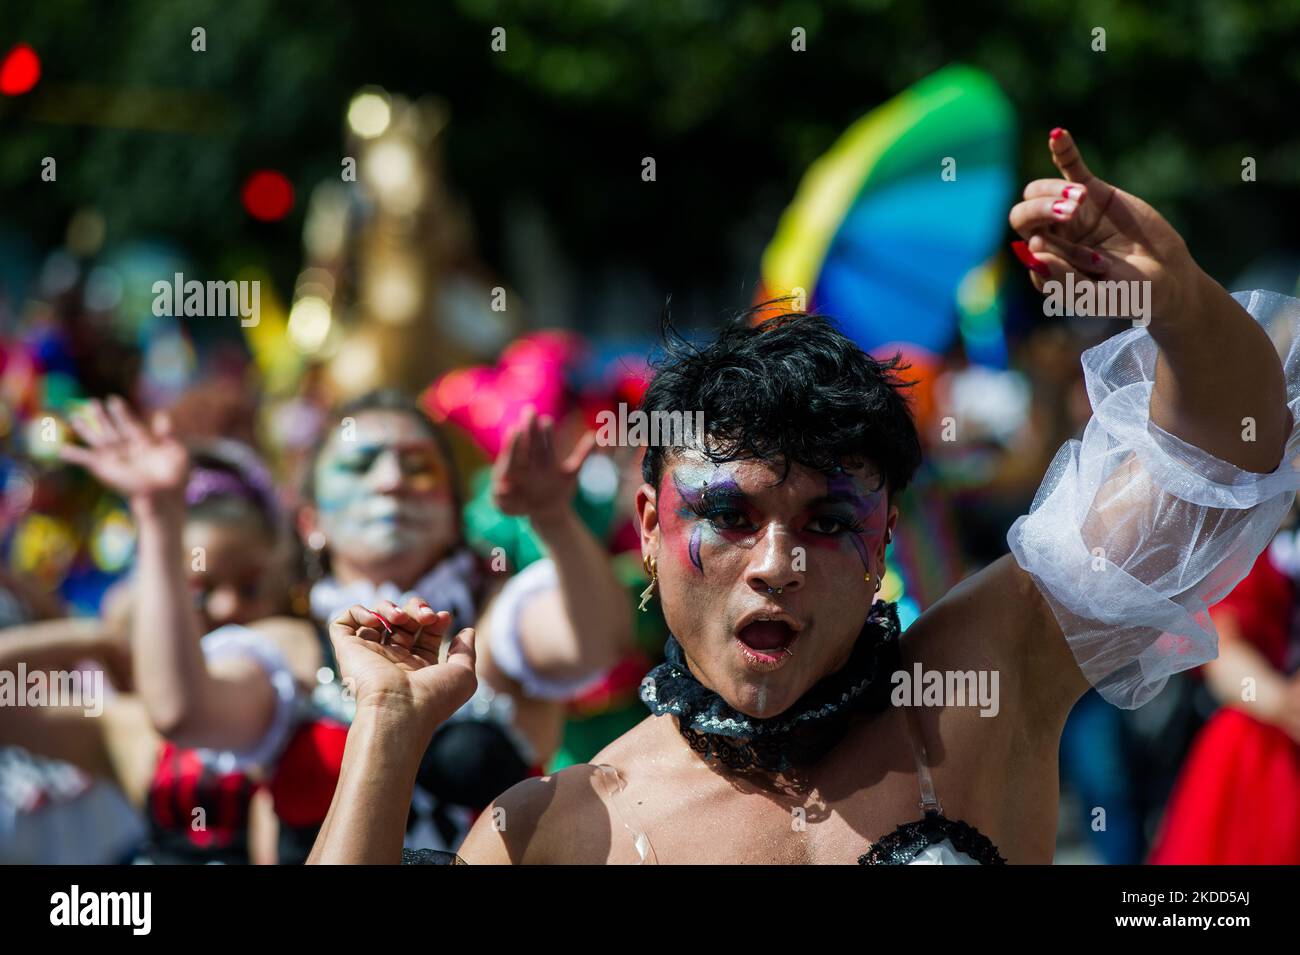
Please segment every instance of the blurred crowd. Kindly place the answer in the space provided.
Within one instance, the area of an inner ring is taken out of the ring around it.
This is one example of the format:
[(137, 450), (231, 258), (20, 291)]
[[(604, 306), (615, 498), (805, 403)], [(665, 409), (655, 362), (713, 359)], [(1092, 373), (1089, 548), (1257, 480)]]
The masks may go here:
[[(667, 632), (659, 611), (636, 612), (647, 578), (632, 498), (641, 482), (640, 448), (591, 441), (601, 413), (636, 407), (649, 379), (654, 344), (503, 321), (508, 291), (473, 263), (465, 222), (432, 173), (420, 154), (443, 120), (426, 105), (381, 118), (385, 138), (357, 145), (363, 169), (382, 170), (360, 202), (326, 186), (313, 195), (305, 221), (305, 262), (286, 310), (265, 275), (259, 323), (184, 321), (151, 308), (147, 291), (183, 266), (165, 247), (108, 247), (93, 210), (73, 217), (64, 245), (0, 272), (0, 672), (79, 674), (85, 686), (105, 688), (92, 716), (81, 701), (8, 702), (0, 711), (0, 862), (294, 863), (304, 861), (329, 806), (353, 709), (326, 634), (330, 616), (350, 604), (418, 597), (480, 631), (480, 692), (429, 741), (409, 819), (409, 846), (454, 849), (477, 813), (513, 782), (587, 760), (645, 716), (639, 683), (662, 657)], [(1300, 862), (1300, 644), (1294, 627), (1300, 546), (1286, 527), (1241, 587), (1215, 611), (1223, 656), (1137, 711), (1116, 710), (1091, 692), (1077, 705), (1062, 739), (1059, 862)], [(966, 342), (914, 361), (913, 405), (927, 460), (904, 500), (880, 598), (897, 602), (904, 627), (966, 575), (1005, 553), (1007, 527), (1027, 509), (1053, 455), (1090, 417), (1078, 356), (1098, 335), (1095, 326), (1017, 322), (1013, 304), (998, 300), (996, 325), (1009, 331), (1002, 361), (974, 361)], [(379, 123), (363, 110), (353, 126)]]
[[(603, 410), (636, 406), (649, 374), (643, 359), (599, 360), (600, 347), (571, 332), (522, 333), (490, 364), (445, 372), (409, 397), (380, 390), (345, 403), (308, 370), (294, 393), (268, 399), (253, 360), (228, 342), (205, 349), (181, 330), (175, 348), (191, 369), (171, 395), (151, 366), (161, 360), (118, 334), (112, 317), (94, 309), (86, 284), (92, 268), (59, 250), (45, 266), (29, 301), (6, 301), (0, 353), (0, 549), (0, 667), (102, 673), (105, 702), (97, 718), (74, 706), (8, 707), (0, 726), (0, 857), (7, 862), (290, 862), (303, 860), (328, 805), (350, 714), (324, 631), (341, 563), (367, 596), (447, 593), (420, 581), (459, 557), (464, 581), (537, 578), (548, 549), (524, 512), (501, 502), (510, 446), (545, 421), (559, 459), (575, 448)], [(1229, 779), (1273, 774), (1268, 819), (1295, 819), (1298, 645), (1292, 633), (1297, 547), (1288, 527), (1235, 594), (1214, 612), (1225, 642), (1222, 658), (1138, 711), (1118, 711), (1090, 693), (1075, 710), (1062, 743), (1063, 796), (1058, 857), (1063, 861), (1285, 861), (1298, 841), (1248, 807)], [(411, 812), (411, 843), (450, 847), (490, 798), (522, 777), (587, 760), (645, 715), (636, 693), (642, 676), (661, 658), (666, 631), (658, 613), (636, 614), (636, 596), (646, 583), (632, 501), (640, 480), (638, 448), (600, 446), (584, 458), (574, 477), (573, 510), (604, 555), (621, 588), (622, 644), (595, 668), (559, 681), (505, 665), (511, 693), (474, 701), (459, 729), (432, 742)], [(916, 397), (918, 416), (959, 415), (961, 440), (945, 441), (935, 426), (924, 473), (905, 506), (885, 592), (911, 620), (956, 580), (1000, 554), (1008, 524), (1025, 509), (1053, 452), (1088, 419), (1077, 357), (1087, 341), (1060, 325), (1025, 337), (1009, 370), (992, 371), (951, 356)], [(188, 453), (181, 549), (189, 568), (180, 584), (197, 620), (207, 666), (220, 677), (219, 636), (264, 642), (277, 650), (263, 668), (283, 731), (231, 748), (219, 728), (176, 730), (142, 694), (132, 643), (145, 607), (130, 489), (60, 460), (82, 401), (124, 395), (123, 414), (144, 419), (167, 410), (172, 438)], [(408, 515), (392, 518), (417, 566), (395, 571), (367, 533), (366, 516), (353, 528), (321, 502), (322, 482), (341, 470), (369, 507), (419, 496), (426, 482), (451, 482), (456, 526), (449, 530)], [(1243, 704), (1239, 674), (1261, 671), (1277, 675)], [(362, 434), (355, 447), (341, 437), (344, 421)], [(471, 605), (484, 598), (483, 585), (469, 583)], [(1192, 752), (1173, 802), (1169, 791)], [(565, 614), (559, 601), (536, 612)]]

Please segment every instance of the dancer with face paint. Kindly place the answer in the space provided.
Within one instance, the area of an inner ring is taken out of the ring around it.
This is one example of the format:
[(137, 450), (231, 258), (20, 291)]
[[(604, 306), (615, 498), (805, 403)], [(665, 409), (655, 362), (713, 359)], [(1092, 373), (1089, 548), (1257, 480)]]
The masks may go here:
[[(100, 719), (83, 719), (80, 712), (38, 707), (4, 722), (0, 740), (19, 743), (32, 751), (66, 759), (90, 775), (115, 783), (149, 823), (137, 858), (156, 863), (236, 863), (276, 861), (277, 828), (265, 786), (275, 767), (273, 753), (256, 757), (180, 744), (159, 734), (133, 684), (128, 633), (134, 622), (153, 625), (152, 608), (139, 598), (145, 584), (139, 572), (107, 602), (104, 621), (59, 620), (0, 633), (0, 670), (25, 662), (30, 669), (71, 668), (81, 659), (105, 660), (114, 679)], [(302, 624), (278, 615), (286, 610), (289, 577), (285, 533), (268, 471), (248, 447), (225, 440), (204, 442), (189, 450), (191, 465), (185, 480), (180, 549), (187, 557), (183, 566), (184, 593), (188, 593), (203, 654), (216, 666), (263, 666), (289, 699), (310, 689), (323, 657)], [(76, 419), (94, 443), (101, 436), (93, 424)]]
[(456, 473), (442, 435), (414, 404), (388, 392), (365, 396), (339, 410), (312, 463), (300, 526), (305, 540), (329, 566), (329, 572), (311, 588), (312, 615), (323, 624), (359, 604), (400, 626), (406, 620), (397, 606), (407, 601), (448, 612), (456, 626), (472, 625), (488, 635), (479, 663), (479, 690), (435, 736), (425, 754), (413, 805), (423, 824), (407, 841), (424, 846), (456, 844), (475, 813), (508, 785), (539, 769), (561, 743), (565, 702), (597, 679), (631, 644), (630, 608), (602, 547), (578, 519), (572, 507), (577, 471), (595, 443), (590, 433), (562, 460), (551, 421), (528, 413), (509, 433), (492, 473), (493, 496), (501, 511), (528, 517), (549, 556), (512, 575), (479, 559), (464, 543)]
[[(551, 555), (518, 575), (493, 574), (462, 543), (454, 468), (435, 427), (412, 403), (381, 392), (343, 407), (315, 456), (300, 524), (307, 541), (329, 564), (329, 574), (312, 586), (310, 602), (319, 625), (357, 601), (402, 627), (408, 621), (393, 601), (413, 601), (494, 635), (483, 657), (480, 690), (438, 734), (425, 736), (421, 777), (425, 827), (412, 836), (416, 844), (455, 847), (473, 815), (497, 793), (539, 766), (560, 741), (563, 700), (602, 675), (631, 641), (626, 597), (600, 548), (569, 507), (579, 465), (593, 445), (590, 435), (563, 461), (555, 451), (550, 423), (529, 417), (515, 430), (496, 469), (497, 500), (505, 511), (528, 515)], [(312, 698), (316, 713), (308, 720), (283, 712), (284, 691), (266, 666), (215, 667), (186, 638), (194, 625), (179, 603), (181, 567), (176, 550), (174, 481), (184, 470), (183, 452), (164, 430), (146, 430), (119, 404), (93, 409), (110, 437), (83, 431), (93, 449), (70, 453), (130, 495), (141, 529), (141, 573), (152, 572), (153, 627), (137, 627), (134, 651), (141, 662), (141, 691), (160, 730), (196, 746), (277, 754), (277, 773), (270, 783), (286, 837), (305, 854), (329, 804), (351, 713), (348, 696), (326, 668)]]
[[(1215, 637), (1204, 609), (1242, 578), (1279, 523), (1300, 483), (1300, 328), (1300, 301), (1258, 292), (1235, 300), (1198, 268), (1175, 230), (1149, 205), (1090, 174), (1068, 132), (1055, 130), (1048, 148), (1063, 177), (1032, 182), (1010, 214), (1038, 289), (1048, 280), (1094, 286), (1099, 279), (1150, 282), (1150, 324), (1127, 329), (1083, 357), (1095, 414), (1082, 438), (1061, 448), (1032, 507), (1008, 534), (1012, 553), (961, 583), (900, 635), (895, 609), (875, 598), (898, 502), (921, 456), (896, 363), (876, 362), (819, 316), (793, 315), (729, 325), (712, 345), (674, 344), (642, 402), (648, 414), (703, 412), (707, 436), (694, 447), (647, 448), (638, 507), (644, 553), (673, 640), (642, 691), (652, 715), (586, 764), (512, 787), (475, 826), (459, 853), (466, 862), (975, 863), (1052, 861), (1057, 825), (1058, 748), (1065, 716), (1091, 682), (1111, 703), (1131, 707), (1149, 700), (1171, 674), (1215, 655)], [(356, 681), (358, 717), (348, 738), (346, 768), (311, 859), (318, 862), (398, 862), (404, 807), (419, 761), (418, 740), (474, 691), (475, 636), (425, 614), (422, 634), (382, 646), (374, 617), (356, 608), (331, 633), (343, 670)], [(946, 690), (961, 676), (996, 678), (994, 700), (971, 701)], [(940, 675), (940, 694), (907, 692), (903, 681), (917, 670)], [(1286, 347), (1285, 369), (1262, 323), (1275, 328)], [(1256, 424), (1250, 443), (1242, 440), (1242, 418)], [(502, 832), (491, 825), (498, 808), (510, 822)]]

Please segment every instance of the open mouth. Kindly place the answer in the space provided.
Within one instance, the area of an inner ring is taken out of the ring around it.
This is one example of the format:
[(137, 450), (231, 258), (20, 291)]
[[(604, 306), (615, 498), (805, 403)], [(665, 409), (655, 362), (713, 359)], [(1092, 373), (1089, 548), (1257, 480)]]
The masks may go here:
[(759, 619), (748, 622), (736, 632), (736, 641), (743, 655), (749, 663), (764, 669), (774, 668), (793, 655), (793, 647), (800, 633), (788, 621), (775, 619)]

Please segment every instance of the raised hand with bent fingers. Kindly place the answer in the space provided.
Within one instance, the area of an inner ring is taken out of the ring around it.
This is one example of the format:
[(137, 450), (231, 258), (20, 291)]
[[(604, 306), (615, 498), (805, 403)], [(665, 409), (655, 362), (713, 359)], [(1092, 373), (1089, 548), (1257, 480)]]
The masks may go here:
[(588, 431), (579, 440), (576, 447), (562, 460), (555, 446), (555, 427), (550, 417), (538, 418), (530, 407), (520, 422), (511, 429), (492, 470), (492, 491), (494, 503), (503, 513), (543, 519), (568, 509), (576, 490), (578, 472), (595, 445), (595, 432)]
[(187, 449), (171, 432), (170, 421), (163, 412), (156, 415), (151, 425), (146, 427), (119, 396), (111, 396), (105, 404), (94, 398), (70, 417), (70, 425), (85, 445), (64, 444), (59, 453), (63, 460), (83, 467), (105, 486), (136, 503), (160, 498), (181, 499), (191, 462)]
[(1018, 257), (1031, 272), (1034, 285), (1041, 291), (1048, 280), (1062, 281), (1071, 272), (1076, 289), (1095, 281), (1151, 281), (1150, 314), (1158, 316), (1176, 313), (1195, 288), (1199, 271), (1180, 234), (1151, 205), (1092, 174), (1069, 132), (1060, 128), (1053, 130), (1048, 142), (1052, 160), (1065, 178), (1037, 179), (1026, 185), (1022, 200), (1009, 211), (1010, 226), (1026, 240), (1012, 245)]
[(412, 597), (402, 609), (386, 600), (371, 610), (358, 604), (341, 613), (330, 625), (330, 634), (345, 685), (350, 688), (359, 706), (382, 705), (385, 710), (413, 720), (420, 732), (430, 732), (473, 696), (477, 683), (475, 672), (474, 631), (466, 627), (452, 640), (444, 663), (439, 663), (440, 648), (453, 619), (447, 611), (436, 612), (420, 598)]

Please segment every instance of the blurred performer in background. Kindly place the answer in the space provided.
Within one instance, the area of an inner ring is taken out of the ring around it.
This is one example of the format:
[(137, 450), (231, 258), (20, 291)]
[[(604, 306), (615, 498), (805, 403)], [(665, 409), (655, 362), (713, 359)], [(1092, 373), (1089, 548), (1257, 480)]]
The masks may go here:
[(1150, 861), (1156, 864), (1300, 864), (1300, 561), (1300, 546), (1293, 511), (1291, 525), (1278, 534), (1241, 583), (1211, 611), (1221, 638), (1220, 656), (1204, 666), (1205, 681), (1221, 707), (1197, 736), (1172, 795)]
[[(601, 549), (570, 509), (577, 469), (595, 441), (590, 434), (563, 461), (553, 446), (551, 424), (529, 416), (513, 434), (493, 473), (501, 509), (528, 515), (552, 556), (515, 575), (483, 563), (461, 543), (457, 478), (437, 428), (416, 406), (391, 393), (365, 396), (340, 410), (312, 465), (309, 500), (299, 522), (309, 545), (329, 562), (328, 573), (311, 589), (311, 606), (318, 620), (360, 598), (382, 612), (395, 601), (418, 597), (454, 610), (457, 620), (480, 627), (486, 635), (479, 691), (438, 734), (422, 741), (421, 787), (427, 796), (425, 825), (411, 839), (422, 846), (455, 847), (474, 816), (498, 791), (532, 772), (557, 746), (563, 718), (561, 702), (610, 667), (631, 641), (627, 600)], [(132, 648), (141, 697), (156, 728), (177, 744), (232, 752), (241, 761), (276, 767), (269, 784), (281, 823), (281, 857), (307, 852), (331, 799), (352, 706), (326, 659), (317, 679), (329, 681), (306, 701), (296, 689), (291, 660), (322, 664), (317, 628), (307, 622), (281, 618), (258, 627), (273, 643), (242, 631), (210, 634), (200, 645), (200, 627), (185, 596), (185, 569), (194, 557), (180, 542), (187, 454), (162, 420), (146, 429), (119, 400), (106, 407), (93, 402), (77, 430), (87, 447), (67, 447), (63, 454), (129, 499), (139, 530), (138, 597), (148, 612), (135, 617)], [(208, 568), (225, 556), (208, 554)]]
[[(0, 731), (0, 738), (69, 762), (93, 776), (116, 784), (148, 821), (148, 831), (139, 858), (161, 863), (276, 862), (276, 823), (265, 787), (274, 762), (271, 754), (243, 754), (181, 745), (161, 737), (133, 686), (129, 633), (133, 626), (151, 625), (150, 609), (141, 594), (149, 589), (148, 568), (138, 567), (134, 579), (108, 595), (104, 619), (56, 619), (0, 632), (0, 669), (69, 670), (83, 661), (100, 661), (111, 689), (101, 717), (91, 718), (75, 707), (43, 707), (16, 711)], [(287, 701), (311, 687), (321, 660), (319, 646), (293, 643), (294, 622), (284, 616), (290, 581), (285, 522), (280, 516), (269, 472), (249, 447), (232, 441), (206, 441), (191, 449), (177, 547), (186, 557), (178, 576), (181, 592), (196, 620), (196, 633), (205, 633), (202, 650), (213, 659), (247, 658), (261, 661), (278, 682)]]

